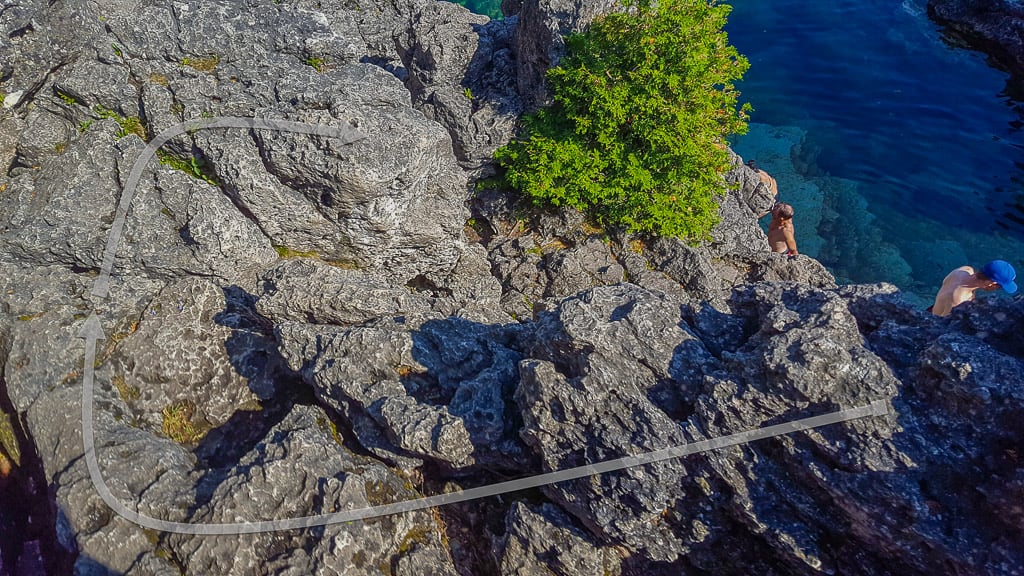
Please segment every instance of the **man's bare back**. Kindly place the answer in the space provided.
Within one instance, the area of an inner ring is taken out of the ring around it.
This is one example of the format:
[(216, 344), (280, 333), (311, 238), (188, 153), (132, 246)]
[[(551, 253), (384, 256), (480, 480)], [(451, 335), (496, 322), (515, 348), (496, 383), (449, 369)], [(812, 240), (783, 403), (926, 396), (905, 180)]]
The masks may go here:
[(772, 216), (767, 237), (770, 250), (777, 253), (784, 253), (794, 256), (798, 254), (792, 220), (794, 213), (792, 206), (782, 202), (777, 202), (771, 211)]
[(974, 300), (976, 290), (992, 291), (1002, 287), (1008, 294), (1015, 294), (1018, 288), (1015, 282), (1016, 272), (1011, 264), (1002, 260), (992, 260), (985, 265), (980, 273), (970, 266), (965, 266), (955, 269), (946, 276), (933, 304), (929, 310), (934, 314), (940, 316), (947, 316), (953, 308), (965, 302)]
[(944, 279), (942, 285), (937, 295), (932, 309), (932, 313), (939, 316), (947, 316), (955, 306), (974, 299), (974, 291), (977, 287), (972, 286), (975, 280), (975, 270), (970, 266), (964, 266), (951, 271)]
[(768, 234), (768, 240), (771, 251), (778, 253), (787, 253), (793, 255), (797, 254), (797, 250), (796, 245), (793, 226), (790, 220), (784, 221), (775, 226), (775, 220), (770, 227)]

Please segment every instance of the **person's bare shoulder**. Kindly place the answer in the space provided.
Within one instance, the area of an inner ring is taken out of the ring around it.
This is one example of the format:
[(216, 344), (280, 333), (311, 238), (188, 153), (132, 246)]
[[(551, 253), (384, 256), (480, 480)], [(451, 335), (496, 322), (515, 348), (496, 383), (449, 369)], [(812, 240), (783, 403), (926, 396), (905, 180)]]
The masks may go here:
[(970, 266), (963, 266), (953, 270), (948, 274), (947, 274), (943, 281), (943, 286), (955, 284), (961, 282), (961, 281), (974, 275), (974, 269)]

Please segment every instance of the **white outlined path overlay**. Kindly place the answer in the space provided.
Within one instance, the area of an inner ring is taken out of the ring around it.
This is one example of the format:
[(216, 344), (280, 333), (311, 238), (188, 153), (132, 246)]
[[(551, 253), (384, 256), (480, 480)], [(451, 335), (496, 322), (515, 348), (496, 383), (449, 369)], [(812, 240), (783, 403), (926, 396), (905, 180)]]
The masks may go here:
[[(650, 452), (439, 495), (352, 510), (287, 519), (228, 523), (188, 523), (168, 521), (150, 517), (128, 508), (111, 493), (100, 471), (95, 448), (94, 411), (94, 379), (96, 342), (105, 338), (98, 316), (91, 314), (78, 335), (85, 339), (85, 350), (82, 404), (82, 433), (85, 458), (91, 480), (98, 494), (113, 511), (126, 519), (143, 527), (168, 532), (199, 535), (231, 535), (299, 529), (367, 519), (493, 496), (686, 456), (871, 416), (882, 416), (888, 414), (888, 403), (880, 399), (866, 405), (693, 443), (674, 446)], [(344, 145), (363, 138), (355, 129), (271, 119), (231, 117), (221, 117), (185, 122), (164, 130), (148, 144), (133, 166), (118, 205), (104, 254), (101, 272), (91, 293), (101, 299), (107, 296), (117, 247), (120, 241), (128, 211), (145, 166), (160, 147), (172, 138), (189, 131), (219, 128), (265, 129), (318, 135), (340, 139)]]

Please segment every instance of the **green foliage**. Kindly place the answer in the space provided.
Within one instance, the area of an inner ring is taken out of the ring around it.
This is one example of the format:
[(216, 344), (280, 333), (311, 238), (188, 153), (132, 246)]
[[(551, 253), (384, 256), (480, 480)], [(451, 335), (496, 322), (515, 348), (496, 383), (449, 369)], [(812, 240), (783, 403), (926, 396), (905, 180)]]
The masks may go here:
[(196, 427), (191, 420), (196, 410), (195, 404), (188, 399), (165, 407), (161, 412), (162, 420), (162, 431), (170, 439), (180, 444), (190, 444), (196, 442), (205, 434), (206, 430)]
[(157, 150), (157, 156), (160, 163), (170, 167), (184, 172), (197, 179), (202, 180), (214, 186), (219, 186), (219, 183), (207, 166), (205, 160), (199, 157), (193, 155), (186, 160), (176, 157), (162, 150)]
[(123, 59), (123, 53), (119, 46), (115, 44), (111, 44), (111, 47), (113, 51), (117, 57)]
[(278, 245), (274, 245), (274, 248), (281, 258), (319, 258), (319, 254), (315, 251), (303, 251), (295, 250), (286, 246)]
[(321, 57), (314, 57), (312, 56), (305, 59), (304, 62), (305, 64), (314, 68), (318, 73), (322, 73), (326, 70), (328, 63), (328, 59)]
[(7, 458), (17, 466), (21, 466), (21, 459), (20, 446), (17, 437), (16, 430), (17, 420), (7, 413), (0, 409), (0, 459)]
[(192, 58), (186, 57), (181, 60), (180, 64), (183, 66), (187, 66), (199, 71), (208, 73), (213, 71), (219, 63), (219, 56), (215, 55), (204, 57), (198, 57)]
[(116, 135), (119, 139), (133, 133), (138, 136), (143, 140), (147, 140), (147, 134), (145, 128), (142, 124), (141, 119), (137, 117), (121, 117), (115, 112), (102, 106), (97, 104), (94, 108), (94, 112), (101, 118), (109, 118), (115, 120), (121, 128)]
[(323, 257), (316, 251), (306, 251), (296, 250), (287, 246), (281, 245), (273, 245), (273, 247), (278, 254), (280, 258), (286, 259), (291, 258), (309, 258), (318, 260), (326, 264), (337, 268), (349, 270), (359, 269), (360, 265), (356, 262), (347, 260), (337, 260)]
[(86, 120), (79, 123), (78, 128), (79, 133), (83, 133), (87, 131), (91, 126), (93, 122), (92, 120)]
[(113, 376), (112, 381), (120, 396), (126, 403), (137, 400), (141, 397), (141, 392), (138, 387), (127, 383), (126, 378), (122, 375), (118, 374)]
[(58, 91), (57, 96), (66, 104), (70, 106), (74, 106), (78, 103), (75, 98), (65, 93)]
[(727, 136), (745, 132), (749, 105), (737, 107), (738, 92), (734, 85), (749, 65), (729, 42), (723, 29), (730, 7), (713, 0), (661, 0), (655, 5), (649, 0), (624, 0), (629, 12), (611, 14), (594, 22), (587, 32), (566, 38), (567, 55), (547, 76), (554, 104), (524, 118), (521, 137), (495, 153), (504, 168), (506, 183), (526, 194), (538, 205), (570, 206), (586, 212), (597, 224), (696, 240), (707, 238), (717, 219), (716, 197), (725, 187), (722, 173), (728, 168)]

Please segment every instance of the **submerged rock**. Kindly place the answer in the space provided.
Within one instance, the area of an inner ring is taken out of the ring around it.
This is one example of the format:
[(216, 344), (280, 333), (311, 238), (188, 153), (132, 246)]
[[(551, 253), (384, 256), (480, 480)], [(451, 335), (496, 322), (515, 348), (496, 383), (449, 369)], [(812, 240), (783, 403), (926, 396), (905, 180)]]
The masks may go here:
[(969, 45), (990, 55), (997, 65), (1008, 70), (1020, 80), (1024, 75), (1024, 6), (1015, 0), (980, 1), (976, 0), (928, 0), (928, 12), (930, 17), (947, 28), (949, 32)]

